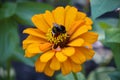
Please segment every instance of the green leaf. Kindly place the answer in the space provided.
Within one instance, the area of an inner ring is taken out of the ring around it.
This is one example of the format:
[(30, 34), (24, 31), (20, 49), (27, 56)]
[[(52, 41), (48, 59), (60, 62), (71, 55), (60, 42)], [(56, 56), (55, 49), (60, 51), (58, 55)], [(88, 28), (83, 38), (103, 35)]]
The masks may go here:
[(107, 23), (103, 22), (99, 22), (100, 27), (104, 30), (111, 28), (113, 27)]
[(91, 6), (92, 19), (94, 20), (98, 17), (104, 14), (104, 13), (112, 11), (120, 7), (120, 0), (90, 0)]
[(120, 80), (120, 72), (116, 71), (109, 74), (109, 75), (111, 79), (112, 80)]
[[(120, 61), (119, 63), (120, 59), (120, 43), (111, 43), (109, 42), (107, 43), (108, 45), (112, 50), (115, 61), (115, 63), (117, 67), (117, 68), (120, 72)], [(116, 41), (115, 39), (113, 42)], [(116, 33), (116, 35), (117, 35), (117, 34)], [(114, 36), (115, 36), (115, 35), (114, 34)]]
[(118, 19), (110, 18), (109, 19), (103, 18), (99, 18), (101, 19), (97, 19), (94, 21), (93, 30), (95, 30), (98, 34), (99, 32), (99, 40), (104, 40), (105, 38), (105, 30), (109, 28), (116, 28), (118, 23)]
[(3, 6), (0, 8), (0, 19), (7, 18), (8, 18), (14, 15), (16, 8), (16, 3), (8, 2), (1, 5)]
[(0, 22), (0, 64), (5, 63), (12, 55), (13, 57), (13, 53), (14, 53), (16, 48), (19, 44), (19, 39), (17, 30), (17, 26), (16, 22), (11, 19), (6, 19), (1, 21)]
[(18, 5), (16, 11), (16, 15), (15, 19), (18, 19), (16, 20), (22, 24), (30, 25), (33, 26), (32, 22), (31, 21), (31, 17), (36, 14), (39, 14), (45, 12), (45, 10), (52, 10), (53, 8), (53, 7), (49, 5), (44, 3), (32, 2), (25, 2), (21, 3), (18, 3)]
[(23, 62), (31, 66), (33, 66), (36, 59), (36, 57), (34, 58), (25, 58), (24, 55), (24, 51), (22, 50), (19, 42), (18, 29), (17, 23), (13, 20), (11, 19), (3, 19), (5, 20), (1, 20), (0, 23), (1, 24), (0, 29), (0, 65), (5, 66), (7, 65), (5, 64), (9, 61), (10, 62), (11, 60), (15, 60)]
[(118, 28), (110, 28), (112, 29), (107, 29), (105, 33), (106, 37), (105, 39), (107, 43), (119, 43), (120, 45), (120, 29)]
[(120, 29), (118, 28), (113, 28), (106, 30), (105, 37), (106, 35), (105, 41), (107, 45), (111, 48), (113, 53), (116, 65), (118, 70), (120, 71), (120, 61), (119, 63), (120, 59)]
[(88, 80), (110, 80), (110, 77), (107, 75), (110, 73), (114, 71), (115, 71), (115, 69), (111, 67), (100, 67), (90, 73), (88, 77)]
[[(69, 74), (65, 76), (61, 75), (63, 74), (58, 74), (55, 79), (58, 80), (75, 80), (72, 73)], [(81, 72), (77, 73), (76, 72), (78, 79), (79, 80), (86, 80), (84, 76)]]

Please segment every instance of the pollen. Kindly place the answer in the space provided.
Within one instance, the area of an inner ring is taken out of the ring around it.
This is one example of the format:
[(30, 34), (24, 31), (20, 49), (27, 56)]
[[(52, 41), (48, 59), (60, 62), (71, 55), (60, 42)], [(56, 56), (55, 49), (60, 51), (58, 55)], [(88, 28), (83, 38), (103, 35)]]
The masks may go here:
[(57, 48), (58, 46), (63, 47), (65, 47), (65, 45), (68, 41), (69, 35), (66, 33), (61, 33), (57, 36), (54, 36), (56, 35), (52, 33), (52, 29), (50, 29), (52, 28), (48, 29), (48, 33), (46, 34), (47, 38), (47, 39), (50, 43), (54, 44), (54, 48)]

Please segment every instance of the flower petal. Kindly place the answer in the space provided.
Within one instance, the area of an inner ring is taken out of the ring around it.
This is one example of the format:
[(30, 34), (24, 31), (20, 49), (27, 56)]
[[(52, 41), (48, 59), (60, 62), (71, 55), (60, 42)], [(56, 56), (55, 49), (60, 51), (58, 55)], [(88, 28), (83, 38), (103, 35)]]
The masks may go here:
[(77, 30), (77, 28), (81, 27), (81, 26), (84, 21), (82, 20), (78, 20), (80, 21), (74, 21), (72, 25), (70, 27), (68, 31), (68, 34), (71, 35)]
[(55, 21), (57, 24), (64, 25), (64, 8), (62, 7), (57, 7), (54, 11), (53, 9), (53, 13)]
[(88, 17), (86, 17), (85, 20), (87, 25), (92, 25), (93, 24), (92, 20)]
[(66, 47), (68, 48), (64, 48), (62, 51), (64, 55), (65, 54), (67, 56), (71, 56), (75, 53), (75, 49), (72, 47)]
[(74, 40), (69, 43), (68, 42), (68, 46), (73, 46), (80, 47), (84, 42), (85, 41), (81, 38), (78, 38)]
[(80, 37), (84, 39), (84, 41), (89, 43), (92, 44), (97, 41), (98, 37), (98, 34), (94, 32), (87, 32), (83, 34), (80, 36)]
[(45, 34), (41, 33), (38, 29), (30, 28), (28, 28), (24, 30), (23, 33), (26, 33), (34, 36), (39, 37), (43, 39), (46, 39)]
[(55, 71), (50, 68), (50, 64), (48, 63), (50, 63), (49, 61), (45, 68), (44, 73), (49, 76), (51, 76), (49, 77), (53, 76), (54, 72)]
[(76, 38), (82, 34), (88, 31), (88, 29), (86, 25), (84, 25), (79, 28), (71, 35), (70, 40), (72, 40)]
[(93, 59), (91, 58), (93, 57), (95, 52), (94, 51), (94, 50), (82, 47), (78, 49), (82, 52), (80, 53), (84, 53), (84, 55), (85, 55), (87, 60)]
[(80, 48), (75, 48), (75, 52), (77, 57), (79, 58), (80, 62), (80, 64), (84, 63), (86, 60), (86, 55), (85, 57), (84, 53), (83, 53), (78, 49)]
[(54, 22), (55, 24), (54, 18), (51, 12), (47, 10), (45, 13), (44, 15), (43, 13), (44, 18), (51, 28), (53, 25)]
[(40, 49), (40, 50), (44, 52), (45, 51), (46, 51), (50, 49), (52, 45), (51, 43), (45, 42), (47, 43), (41, 44)]
[(67, 5), (65, 8), (65, 12), (67, 12), (70, 8), (72, 6)]
[(81, 71), (82, 70), (82, 66), (81, 68), (80, 64), (76, 64), (72, 62), (71, 64), (72, 68), (72, 71), (76, 73), (77, 72)]
[(67, 56), (66, 56), (61, 52), (57, 52), (55, 56), (56, 56), (57, 59), (61, 62), (63, 62), (67, 60)]
[(30, 58), (40, 53), (31, 53), (26, 50), (25, 49), (25, 53), (24, 57), (26, 57)]
[(77, 64), (81, 64), (86, 61), (86, 55), (85, 57), (84, 53), (80, 52), (82, 51), (78, 49), (80, 48), (75, 48), (75, 54), (70, 57), (70, 58), (73, 62)]
[(52, 60), (50, 64), (50, 68), (54, 70), (59, 70), (60, 68), (60, 63), (55, 56), (52, 58)]
[(76, 54), (78, 53), (75, 53), (75, 54), (70, 57), (70, 58), (73, 62), (77, 64), (81, 64), (81, 62), (78, 56)]
[(44, 19), (43, 14), (37, 14), (39, 15), (35, 15), (32, 17), (32, 21), (37, 28), (42, 32), (47, 33), (49, 27), (50, 27)]
[(87, 42), (84, 42), (82, 46), (84, 46), (84, 47), (92, 49), (93, 47), (91, 46), (93, 45)]
[(77, 15), (75, 20), (77, 21), (78, 20), (84, 20), (86, 18), (86, 14), (82, 12), (77, 12)]
[(29, 35), (25, 40), (24, 39), (22, 43), (23, 45), (23, 49), (26, 49), (29, 44), (31, 44), (36, 43), (34, 44), (38, 43), (36, 44), (42, 44), (47, 42), (48, 41), (35, 36)]
[(23, 46), (23, 49), (26, 49), (28, 46), (28, 44), (23, 44), (22, 48)]
[(23, 45), (24, 44), (37, 43), (46, 43), (48, 41), (35, 36), (30, 35), (23, 41)]
[(85, 21), (87, 23), (85, 23), (90, 31), (91, 29), (92, 31), (92, 26), (91, 26), (93, 23), (91, 19), (87, 17), (86, 16)]
[(42, 44), (31, 44), (29, 45), (28, 45), (27, 49), (26, 47), (27, 52), (32, 53), (41, 53), (42, 51), (40, 49), (40, 45)]
[(61, 63), (61, 70), (63, 75), (65, 75), (71, 72), (71, 64), (69, 60), (64, 61), (66, 62)]
[(71, 8), (67, 8), (69, 9), (65, 11), (65, 25), (67, 32), (69, 28), (74, 20), (75, 20), (77, 12), (78, 12), (76, 8), (74, 7), (69, 7)]
[(40, 62), (40, 59), (36, 59), (38, 60), (35, 62), (35, 68), (36, 72), (43, 72), (47, 63), (43, 62)]
[(47, 52), (42, 54), (40, 57), (40, 61), (43, 62), (47, 62), (54, 56), (55, 52), (53, 51), (47, 51)]

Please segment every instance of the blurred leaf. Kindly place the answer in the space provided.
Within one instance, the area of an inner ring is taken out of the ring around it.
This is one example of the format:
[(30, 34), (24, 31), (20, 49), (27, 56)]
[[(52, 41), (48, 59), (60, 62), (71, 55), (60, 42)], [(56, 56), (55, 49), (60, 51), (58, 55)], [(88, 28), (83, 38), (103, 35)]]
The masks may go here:
[[(73, 74), (71, 73), (65, 76), (61, 75), (63, 74), (59, 74), (56, 76), (56, 80), (74, 80)], [(79, 73), (77, 73), (78, 80), (86, 80), (84, 76), (80, 71)]]
[(110, 73), (109, 75), (111, 79), (112, 80), (120, 80), (120, 72), (115, 71), (115, 72)]
[(99, 22), (100, 27), (104, 30), (105, 30), (112, 27), (112, 26), (107, 23), (103, 22)]
[(14, 53), (16, 48), (19, 44), (19, 39), (17, 31), (17, 26), (16, 22), (11, 19), (6, 19), (1, 21), (0, 22), (0, 64), (5, 63), (12, 55), (13, 57), (13, 53)]
[(53, 7), (49, 5), (44, 3), (32, 2), (24, 2), (22, 3), (18, 3), (18, 5), (16, 11), (16, 17), (15, 17), (18, 21), (19, 22), (22, 24), (31, 25), (32, 26), (33, 25), (31, 21), (31, 18), (33, 15), (45, 12), (45, 10), (52, 10), (53, 8)]
[(92, 19), (94, 20), (98, 17), (102, 15), (107, 12), (109, 12), (115, 10), (115, 9), (120, 7), (120, 0), (90, 0), (91, 5), (91, 9), (92, 13), (91, 11), (92, 15)]
[(115, 69), (111, 67), (100, 67), (90, 73), (88, 77), (88, 80), (110, 80), (110, 77), (107, 75), (110, 73), (114, 71), (115, 71)]
[(120, 29), (118, 28), (110, 28), (112, 29), (107, 29), (105, 34), (106, 36), (105, 40), (106, 40), (107, 43), (119, 43), (120, 45)]
[(3, 6), (0, 8), (0, 19), (7, 18), (8, 18), (14, 15), (16, 8), (16, 3), (8, 2), (1, 5)]
[(0, 29), (0, 65), (6, 65), (6, 62), (9, 60), (13, 60), (13, 59), (21, 61), (31, 66), (35, 65), (34, 64), (35, 59), (33, 58), (29, 59), (24, 57), (24, 52), (21, 48), (19, 42), (18, 30), (17, 32), (18, 28), (17, 24), (14, 20), (10, 19), (4, 19), (6, 20), (1, 20), (0, 23), (1, 24)]
[[(112, 27), (116, 28), (118, 23), (118, 19), (112, 18), (106, 19), (108, 18), (99, 18), (101, 19), (97, 19), (94, 21), (93, 30), (95, 30), (98, 34), (99, 32), (99, 40), (104, 40), (105, 38), (105, 29), (103, 29), (103, 27), (107, 29), (108, 28), (114, 28)], [(101, 25), (101, 23), (102, 23), (102, 24)]]
[(106, 29), (105, 36), (106, 36), (105, 41), (107, 45), (111, 48), (113, 53), (116, 65), (118, 70), (120, 71), (120, 61), (119, 63), (120, 59), (120, 28), (112, 28), (107, 30)]

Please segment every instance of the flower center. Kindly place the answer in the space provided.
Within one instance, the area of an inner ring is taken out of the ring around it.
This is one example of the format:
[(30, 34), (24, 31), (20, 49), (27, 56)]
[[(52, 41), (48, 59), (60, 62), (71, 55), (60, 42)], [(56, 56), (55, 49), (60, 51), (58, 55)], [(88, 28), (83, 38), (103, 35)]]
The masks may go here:
[(47, 39), (48, 41), (53, 44), (53, 48), (55, 49), (59, 47), (61, 48), (65, 47), (68, 42), (69, 38), (69, 36), (66, 32), (65, 27), (63, 25), (59, 25), (55, 23), (54, 23), (52, 28), (49, 29), (47, 35), (46, 33)]

